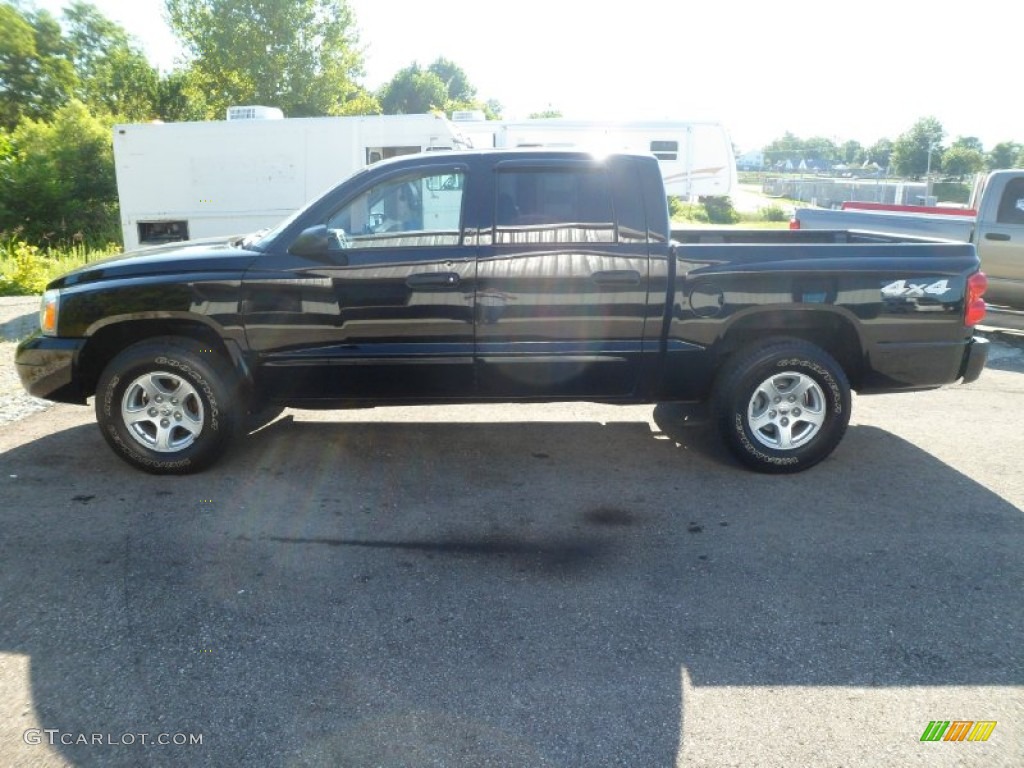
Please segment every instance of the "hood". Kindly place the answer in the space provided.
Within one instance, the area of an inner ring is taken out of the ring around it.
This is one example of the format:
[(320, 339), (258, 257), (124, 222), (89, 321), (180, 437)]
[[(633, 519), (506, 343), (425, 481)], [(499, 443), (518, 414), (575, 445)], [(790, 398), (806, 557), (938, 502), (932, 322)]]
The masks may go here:
[(260, 252), (242, 247), (243, 237), (232, 236), (177, 242), (133, 250), (90, 263), (64, 275), (50, 283), (49, 288), (62, 288), (102, 280), (145, 277), (172, 274), (193, 274), (207, 272), (234, 272), (244, 271)]

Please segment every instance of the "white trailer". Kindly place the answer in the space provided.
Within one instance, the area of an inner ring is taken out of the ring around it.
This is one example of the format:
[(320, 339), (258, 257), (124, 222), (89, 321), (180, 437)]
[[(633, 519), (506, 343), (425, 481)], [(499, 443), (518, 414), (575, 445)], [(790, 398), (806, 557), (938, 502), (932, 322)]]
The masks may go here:
[(429, 150), (466, 148), (455, 126), (439, 115), (410, 115), (272, 119), (237, 119), (202, 122), (127, 124), (114, 126), (114, 156), (125, 250), (172, 241), (243, 234), (274, 225), (320, 193), (362, 167), (395, 156)]
[(629, 121), (583, 121), (558, 118), (532, 119), (517, 121), (484, 121), (479, 114), (469, 112), (452, 115), (455, 125), (477, 147), (574, 147), (602, 152), (623, 151), (651, 153), (659, 159), (667, 194), (688, 198), (703, 196), (727, 196), (737, 189), (736, 162), (731, 140), (725, 128), (718, 122)]

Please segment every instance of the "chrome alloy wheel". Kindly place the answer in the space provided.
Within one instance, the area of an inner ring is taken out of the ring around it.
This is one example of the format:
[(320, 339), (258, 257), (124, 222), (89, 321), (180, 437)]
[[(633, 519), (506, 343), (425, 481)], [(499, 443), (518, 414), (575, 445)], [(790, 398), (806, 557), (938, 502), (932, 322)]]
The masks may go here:
[(784, 451), (797, 449), (812, 440), (821, 429), (826, 417), (826, 400), (823, 390), (813, 378), (797, 372), (789, 371), (774, 374), (759, 385), (750, 400), (747, 410), (747, 423), (754, 438), (768, 448)]
[(163, 453), (179, 451), (191, 445), (202, 432), (204, 420), (204, 410), (201, 398), (195, 388), (179, 375), (163, 371), (152, 371), (138, 377), (127, 386), (122, 400), (121, 415), (124, 424), (133, 438), (146, 448)]

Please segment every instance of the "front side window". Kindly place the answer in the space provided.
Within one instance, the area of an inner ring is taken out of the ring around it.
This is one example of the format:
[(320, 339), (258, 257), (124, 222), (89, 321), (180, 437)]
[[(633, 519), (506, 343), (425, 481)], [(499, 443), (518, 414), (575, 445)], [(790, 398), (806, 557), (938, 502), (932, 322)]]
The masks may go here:
[(459, 245), (464, 176), (460, 171), (443, 173), (421, 172), (395, 177), (370, 188), (330, 216), (327, 223), (332, 248), (418, 246)]
[(616, 242), (611, 190), (607, 175), (602, 169), (589, 169), (577, 170), (520, 169), (499, 171), (496, 178), (495, 222), (494, 243), (502, 244)]

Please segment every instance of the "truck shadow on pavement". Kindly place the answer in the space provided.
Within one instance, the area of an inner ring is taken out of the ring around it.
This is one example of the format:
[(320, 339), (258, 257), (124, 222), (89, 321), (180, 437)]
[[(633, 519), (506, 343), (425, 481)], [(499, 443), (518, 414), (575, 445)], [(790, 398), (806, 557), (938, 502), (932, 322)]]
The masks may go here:
[[(915, 446), (875, 427), (852, 427), (835, 457), (801, 476), (768, 477), (738, 469), (701, 428), (671, 437), (643, 422), (426, 423), (304, 422), (286, 418), (252, 436), (215, 470), (185, 478), (159, 478), (132, 471), (108, 452), (93, 424), (72, 428), (0, 454), (4, 487), (0, 653), (27, 656), (31, 687), (8, 729), (19, 741), (0, 745), (3, 762), (26, 763), (50, 748), (73, 765), (631, 765), (673, 765), (680, 742), (682, 669), (696, 686), (869, 686), (1024, 685), (1021, 510)], [(203, 734), (201, 746), (25, 745), (19, 733), (33, 727), (69, 734)]]

